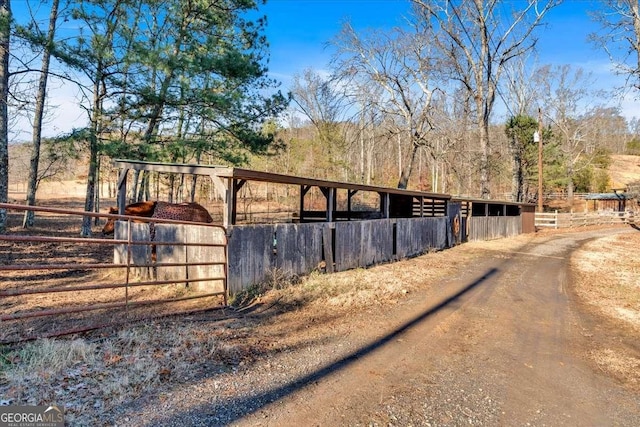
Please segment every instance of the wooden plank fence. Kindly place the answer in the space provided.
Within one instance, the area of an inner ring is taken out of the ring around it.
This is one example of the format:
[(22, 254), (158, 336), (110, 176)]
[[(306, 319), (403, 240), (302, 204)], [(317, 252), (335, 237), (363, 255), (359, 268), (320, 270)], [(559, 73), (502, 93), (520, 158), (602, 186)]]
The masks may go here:
[(233, 294), (265, 280), (274, 269), (279, 269), (290, 275), (301, 275), (310, 273), (324, 261), (327, 272), (340, 271), (387, 262), (424, 253), (431, 249), (443, 249), (449, 246), (448, 227), (448, 217), (433, 218), (389, 219), (327, 223), (248, 225), (229, 227), (228, 246), (229, 271), (228, 276), (229, 293)]
[(335, 223), (335, 271), (341, 271), (361, 267), (366, 267), (392, 260), (394, 256), (393, 249), (393, 221), (388, 219), (382, 220), (341, 222)]
[[(373, 265), (415, 256), (434, 250), (442, 250), (469, 240), (486, 240), (517, 235), (522, 232), (522, 220), (521, 216), (470, 217), (464, 216), (459, 204), (452, 203), (447, 208), (447, 215), (439, 217), (399, 218), (352, 221), (239, 225), (227, 227), (227, 288), (230, 295), (236, 294), (254, 284), (265, 282), (277, 272), (291, 277), (305, 275), (317, 269), (329, 272), (368, 267)], [(197, 265), (198, 260), (225, 259), (224, 248), (190, 246), (198, 242), (215, 243), (222, 242), (224, 231), (195, 225), (156, 224), (156, 246), (157, 263), (150, 263), (149, 228), (146, 224), (131, 223), (134, 239), (144, 244), (132, 245), (131, 262), (143, 278), (157, 275), (158, 280), (180, 280), (201, 277), (225, 277), (224, 271), (210, 270), (222, 266), (209, 266), (207, 272)], [(127, 256), (127, 245), (117, 245), (115, 252), (115, 263), (125, 263)], [(116, 238), (126, 239), (128, 224), (116, 224)], [(201, 283), (197, 289), (218, 290), (222, 283)], [(177, 263), (181, 266), (161, 266), (166, 263)]]
[[(129, 241), (129, 225), (131, 229), (131, 245), (119, 244), (114, 246), (114, 264), (130, 264), (132, 276), (146, 280), (153, 278), (158, 281), (172, 281), (177, 283), (183, 280), (189, 280), (189, 288), (194, 291), (218, 292), (226, 293), (225, 281), (226, 277), (226, 237), (224, 228), (193, 224), (155, 224), (155, 234), (154, 245), (156, 253), (156, 260), (152, 262), (152, 249), (149, 223), (133, 223), (129, 224), (125, 221), (115, 221), (115, 240)], [(132, 256), (128, 262), (129, 250)], [(163, 264), (179, 264), (166, 266)]]
[(444, 217), (438, 218), (397, 219), (397, 257), (401, 259), (418, 255), (434, 249), (438, 250), (443, 249), (449, 246), (447, 238), (448, 218)]
[(560, 213), (556, 212), (550, 213), (535, 213), (535, 226), (542, 228), (567, 228), (594, 225), (634, 224), (636, 220), (635, 216), (633, 212), (612, 212), (565, 213)]
[(491, 240), (499, 238), (515, 236), (521, 234), (522, 230), (522, 218), (519, 216), (497, 216), (475, 217), (473, 216), (469, 218), (469, 241), (482, 240)]

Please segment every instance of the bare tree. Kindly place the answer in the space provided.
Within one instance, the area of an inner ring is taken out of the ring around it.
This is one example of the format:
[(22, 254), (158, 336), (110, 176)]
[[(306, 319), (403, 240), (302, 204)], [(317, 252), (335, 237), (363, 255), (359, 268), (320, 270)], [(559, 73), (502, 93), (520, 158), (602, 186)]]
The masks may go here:
[(588, 167), (597, 153), (593, 146), (599, 142), (589, 139), (594, 135), (593, 128), (594, 121), (588, 119), (602, 107), (593, 104), (593, 100), (609, 98), (603, 93), (593, 89), (594, 83), (593, 76), (580, 68), (574, 69), (569, 65), (555, 67), (547, 66), (540, 68), (536, 73), (544, 97), (545, 115), (552, 124), (554, 133), (560, 140), (561, 150), (565, 157), (565, 163), (567, 182), (567, 198), (571, 204), (573, 198), (575, 177), (581, 168)]
[[(26, 199), (27, 205), (34, 206), (36, 201), (36, 194), (38, 181), (38, 172), (42, 134), (42, 128), (47, 90), (47, 82), (49, 75), (49, 69), (51, 54), (53, 47), (54, 38), (58, 13), (59, 0), (53, 0), (49, 17), (49, 25), (42, 55), (42, 60), (41, 71), (38, 88), (36, 95), (35, 111), (32, 132), (32, 152), (31, 156)], [(34, 220), (34, 211), (27, 210), (24, 215), (23, 226), (25, 228), (33, 226)]]
[(605, 50), (620, 73), (627, 75), (627, 84), (640, 91), (640, 6), (638, 0), (603, 0), (604, 8), (591, 13), (594, 18), (602, 26), (602, 31), (598, 34), (591, 34), (590, 39)]
[[(505, 74), (502, 80), (504, 99), (510, 115), (505, 128), (512, 165), (511, 190), (512, 199), (518, 202), (531, 201), (528, 188), (531, 178), (528, 173), (532, 166), (531, 155), (531, 146), (533, 142), (533, 134), (538, 128), (538, 121), (533, 118), (537, 115), (535, 110), (541, 103), (541, 96), (539, 89), (536, 85), (536, 68), (531, 66), (529, 55), (523, 55), (509, 62), (505, 67)], [(535, 162), (537, 163), (537, 143)]]
[[(8, 200), (8, 181), (9, 168), (8, 145), (8, 112), (7, 108), (9, 88), (9, 66), (10, 44), (10, 37), (12, 16), (10, 4), (10, 0), (0, 0), (0, 203), (6, 203)], [(6, 229), (7, 215), (6, 209), (0, 208), (0, 233), (4, 233)]]
[[(413, 34), (407, 33), (400, 29), (395, 29), (390, 33), (372, 32), (360, 37), (350, 25), (346, 24), (334, 43), (338, 49), (338, 53), (333, 62), (340, 77), (347, 87), (360, 80), (359, 85), (368, 85), (379, 89), (383, 94), (371, 101), (386, 118), (392, 136), (397, 138), (399, 145), (399, 173), (398, 188), (406, 188), (416, 163), (418, 151), (422, 146), (431, 149), (432, 143), (428, 135), (434, 128), (432, 117), (432, 100), (435, 89), (431, 85), (433, 70), (433, 59), (429, 51), (429, 43), (424, 43)], [(408, 161), (402, 163), (401, 148), (404, 144), (407, 148)]]
[[(344, 156), (345, 142), (345, 137), (342, 130), (341, 123), (345, 118), (347, 106), (347, 101), (342, 92), (338, 90), (329, 78), (324, 78), (318, 73), (310, 69), (306, 69), (301, 76), (295, 76), (292, 90), (294, 102), (310, 121), (316, 130), (326, 161), (326, 169), (333, 169), (336, 164), (340, 164)], [(336, 171), (329, 171), (334, 178)]]
[(536, 63), (536, 58), (532, 55), (522, 55), (508, 62), (505, 66), (504, 75), (502, 81), (500, 82), (502, 98), (510, 115), (514, 117), (527, 115), (531, 116), (535, 116), (540, 105), (541, 99), (538, 88), (535, 83)]
[(490, 137), (489, 133), (491, 116), (497, 95), (498, 83), (508, 62), (532, 50), (536, 43), (533, 33), (549, 10), (561, 2), (558, 0), (539, 1), (535, 0), (524, 2), (519, 10), (520, 3), (504, 2), (497, 0), (464, 0), (457, 2), (445, 0), (413, 0), (416, 17), (425, 23), (424, 28), (430, 31), (433, 35), (431, 42), (444, 56), (451, 71), (450, 78), (459, 81), (472, 96), (475, 102), (480, 152), (480, 196), (487, 199), (490, 195)]
[(592, 152), (596, 144), (600, 147), (609, 150), (615, 154), (625, 154), (626, 146), (627, 142), (633, 137), (630, 134), (628, 121), (622, 114), (619, 108), (615, 107), (607, 107), (603, 108), (597, 108), (592, 111), (589, 120), (593, 122), (592, 131), (592, 136), (588, 139), (591, 141), (590, 148)]

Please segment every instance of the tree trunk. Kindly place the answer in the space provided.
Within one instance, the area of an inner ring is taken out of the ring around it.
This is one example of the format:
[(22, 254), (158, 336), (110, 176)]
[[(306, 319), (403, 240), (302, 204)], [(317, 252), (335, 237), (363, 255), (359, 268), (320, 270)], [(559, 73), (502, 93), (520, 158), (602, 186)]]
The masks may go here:
[(418, 145), (414, 143), (412, 151), (410, 160), (403, 170), (398, 184), (398, 189), (406, 189), (416, 160), (419, 147)]
[(480, 190), (482, 199), (489, 199), (491, 195), (489, 184), (490, 184), (489, 155), (489, 123), (488, 120), (482, 124), (480, 136)]
[[(198, 175), (192, 175), (192, 179), (190, 193), (189, 202), (195, 202), (195, 198), (197, 191), (197, 189)], [(202, 155), (200, 151), (198, 151), (196, 155), (196, 164), (200, 164), (202, 160)]]
[[(10, 38), (11, 21), (12, 15), (11, 13), (10, 0), (0, 0), (0, 203), (8, 203), (8, 178), (9, 172), (8, 141), (8, 115), (7, 104), (8, 100), (9, 74)], [(0, 233), (4, 233), (6, 229), (7, 215), (6, 209), (0, 209)]]
[[(97, 135), (93, 134), (90, 136), (89, 167), (87, 181), (87, 186), (85, 198), (85, 212), (92, 212), (94, 209), (94, 205), (96, 188), (97, 166), (98, 153), (97, 142)], [(91, 237), (92, 233), (91, 226), (91, 221), (92, 217), (88, 216), (84, 216), (80, 235), (83, 237)]]
[(360, 183), (366, 183), (365, 170), (365, 145), (366, 131), (365, 110), (363, 104), (363, 109), (361, 113), (360, 122), (360, 129), (359, 142), (360, 154), (359, 158), (360, 168)]
[(568, 176), (569, 180), (567, 186), (567, 201), (570, 207), (574, 206), (573, 205), (574, 191), (574, 185), (573, 181), (574, 175), (573, 166), (570, 166), (568, 172)]
[(175, 174), (171, 173), (169, 177), (169, 182), (168, 189), (169, 197), (168, 202), (170, 203), (174, 203), (176, 190), (175, 185)]
[(189, 198), (189, 202), (194, 202), (197, 190), (197, 175), (193, 175), (192, 178), (190, 193)]
[[(35, 108), (32, 139), (33, 143), (30, 164), (26, 202), (27, 206), (34, 206), (36, 201), (36, 195), (38, 183), (38, 173), (40, 153), (42, 128), (47, 85), (52, 45), (54, 40), (56, 20), (57, 22), (59, 0), (53, 0), (50, 13), (49, 25), (47, 38), (47, 42), (44, 48), (42, 62), (40, 79), (38, 89), (36, 96), (36, 104)], [(24, 215), (22, 227), (25, 228), (32, 227), (34, 223), (34, 211), (27, 210)]]
[[(366, 173), (366, 184), (369, 185), (371, 184), (373, 172), (373, 160), (375, 145), (375, 131), (372, 125), (370, 129), (368, 137), (369, 145), (366, 151), (367, 158)], [(373, 116), (372, 118), (372, 122), (373, 124)]]
[(511, 137), (510, 146), (512, 157), (512, 197), (514, 202), (522, 202), (524, 195), (524, 176), (522, 160), (523, 162), (523, 154), (518, 140), (515, 135)]
[[(85, 212), (93, 212), (94, 208), (98, 162), (98, 144), (99, 118), (101, 114), (100, 87), (102, 79), (102, 64), (98, 63), (96, 67), (96, 72), (93, 90), (93, 103), (92, 107), (89, 140), (89, 167), (87, 175), (87, 184), (85, 198)], [(80, 237), (91, 237), (92, 233), (91, 226), (91, 221), (92, 217), (84, 215), (82, 223)]]
[[(95, 196), (94, 203), (93, 207), (95, 212), (100, 212), (101, 186), (101, 159), (98, 155), (96, 165), (96, 178), (95, 180), (97, 188), (96, 188), (94, 196)], [(99, 225), (100, 220), (99, 216), (92, 219), (95, 226)]]

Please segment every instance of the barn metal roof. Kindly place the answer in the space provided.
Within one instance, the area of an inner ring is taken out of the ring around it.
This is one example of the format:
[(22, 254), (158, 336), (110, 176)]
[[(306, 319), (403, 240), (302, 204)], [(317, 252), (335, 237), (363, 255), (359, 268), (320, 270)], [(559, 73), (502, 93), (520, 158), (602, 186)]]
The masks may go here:
[(218, 165), (182, 164), (126, 160), (114, 160), (114, 166), (124, 169), (143, 170), (161, 172), (190, 174), (251, 181), (258, 181), (274, 183), (323, 187), (393, 194), (397, 194), (434, 199), (447, 200), (451, 199), (451, 195), (438, 193), (433, 193), (395, 188), (324, 180), (294, 176)]
[(587, 200), (624, 200), (628, 199), (626, 193), (620, 193), (622, 194), (614, 193), (590, 193), (585, 196), (586, 201)]

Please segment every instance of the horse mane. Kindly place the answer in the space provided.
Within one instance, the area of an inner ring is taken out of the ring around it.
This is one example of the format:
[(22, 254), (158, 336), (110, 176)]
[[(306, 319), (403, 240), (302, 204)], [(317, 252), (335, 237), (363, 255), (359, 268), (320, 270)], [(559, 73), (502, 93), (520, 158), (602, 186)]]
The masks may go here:
[(145, 201), (143, 202), (138, 202), (130, 204), (125, 206), (125, 215), (149, 217), (153, 216), (157, 203), (156, 201)]
[[(124, 211), (124, 215), (136, 216), (151, 217), (155, 210), (157, 203), (156, 201), (146, 201), (142, 202), (138, 202), (126, 205)], [(119, 212), (117, 207), (109, 207), (109, 214), (118, 214)]]

